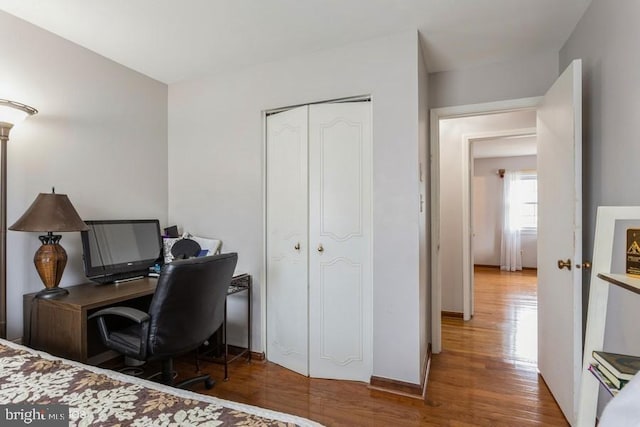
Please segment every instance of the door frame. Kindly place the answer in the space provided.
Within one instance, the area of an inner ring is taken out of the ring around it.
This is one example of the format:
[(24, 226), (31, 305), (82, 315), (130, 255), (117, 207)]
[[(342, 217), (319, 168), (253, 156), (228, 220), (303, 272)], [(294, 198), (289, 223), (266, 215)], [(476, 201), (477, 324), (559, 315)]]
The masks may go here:
[(536, 136), (536, 127), (530, 127), (528, 128), (520, 128), (501, 131), (492, 131), (463, 134), (462, 172), (463, 173), (462, 188), (462, 238), (463, 304), (463, 318), (465, 321), (470, 320), (474, 312), (473, 245), (473, 179), (474, 175), (473, 170), (474, 161), (472, 145), (475, 142), (492, 139), (511, 138), (515, 137)]
[[(431, 281), (432, 353), (440, 353), (442, 349), (441, 315), (442, 307), (441, 260), (439, 248), (440, 240), (440, 120), (445, 119), (536, 109), (542, 100), (541, 96), (508, 100), (430, 109), (430, 147), (431, 169), (431, 228), (432, 232), (431, 251)], [(464, 233), (462, 245), (468, 246), (465, 242)], [(463, 160), (469, 161), (468, 154)], [(468, 144), (465, 145), (468, 150)]]

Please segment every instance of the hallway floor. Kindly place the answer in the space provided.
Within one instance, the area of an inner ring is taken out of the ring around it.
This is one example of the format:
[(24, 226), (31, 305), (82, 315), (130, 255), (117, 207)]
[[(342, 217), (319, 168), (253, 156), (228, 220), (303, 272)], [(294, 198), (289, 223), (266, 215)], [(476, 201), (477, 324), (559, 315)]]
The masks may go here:
[(475, 313), (471, 321), (465, 322), (460, 318), (443, 317), (443, 351), (433, 357), (427, 398), (428, 404), (444, 407), (460, 422), (473, 425), (568, 425), (558, 406), (537, 371), (537, 281), (535, 269), (518, 272), (502, 272), (496, 268), (475, 267)]

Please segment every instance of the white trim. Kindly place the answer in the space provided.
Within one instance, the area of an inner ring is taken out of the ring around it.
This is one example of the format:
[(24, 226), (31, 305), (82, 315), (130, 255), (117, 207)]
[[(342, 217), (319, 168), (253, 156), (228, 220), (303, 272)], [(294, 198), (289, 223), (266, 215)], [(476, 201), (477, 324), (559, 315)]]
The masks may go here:
[(432, 351), (435, 355), (442, 350), (441, 326), (441, 299), (442, 291), (440, 257), (439, 249), (440, 243), (440, 169), (439, 165), (440, 161), (439, 123), (442, 119), (527, 110), (537, 108), (543, 97), (532, 97), (486, 103), (431, 109), (430, 116), (431, 129), (430, 133), (431, 177), (431, 226), (432, 234), (431, 257), (432, 273), (431, 277), (432, 287)]
[[(267, 171), (267, 111), (262, 111), (262, 154), (261, 158), (262, 176), (262, 232), (262, 251), (263, 255), (261, 269), (261, 280), (259, 285), (261, 314), (260, 313), (261, 348), (265, 355), (265, 360), (269, 360), (267, 352), (267, 187), (266, 183)], [(252, 292), (252, 298), (256, 293)]]

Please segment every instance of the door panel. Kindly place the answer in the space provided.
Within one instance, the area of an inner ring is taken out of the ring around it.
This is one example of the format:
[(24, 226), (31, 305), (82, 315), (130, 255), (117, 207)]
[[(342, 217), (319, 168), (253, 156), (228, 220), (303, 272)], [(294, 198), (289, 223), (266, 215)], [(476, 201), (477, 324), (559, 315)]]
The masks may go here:
[[(350, 259), (338, 258), (329, 263), (321, 263), (318, 294), (319, 298), (317, 310), (320, 318), (317, 326), (319, 343), (319, 357), (326, 362), (339, 366), (345, 366), (353, 362), (361, 363), (364, 359), (362, 337), (363, 333), (364, 315), (362, 300), (363, 289), (362, 264), (350, 262)], [(346, 316), (335, 316), (335, 313), (349, 313), (347, 321), (345, 321)], [(312, 376), (315, 370), (312, 365)]]
[[(547, 93), (538, 109), (537, 131), (538, 135), (538, 199), (539, 208), (538, 229), (543, 230), (538, 237), (538, 367), (540, 372), (567, 419), (574, 423), (581, 366), (582, 336), (582, 300), (581, 296), (582, 270), (574, 266), (582, 262), (582, 232), (581, 143), (581, 60), (575, 60), (558, 79)], [(558, 269), (558, 260), (571, 260), (572, 269)]]
[(308, 241), (307, 180), (307, 169), (308, 107), (304, 106), (267, 117), (267, 172), (266, 176), (267, 196), (267, 239), (267, 359), (304, 375), (308, 375), (308, 335), (307, 330), (308, 316), (307, 303), (308, 299), (307, 284), (308, 265), (307, 258)]
[(310, 376), (317, 377), (369, 381), (371, 374), (372, 325), (371, 226), (371, 128), (369, 103), (347, 103), (343, 104), (323, 104), (310, 106), (309, 145), (309, 319), (309, 342)]
[(345, 241), (352, 237), (362, 236), (362, 167), (361, 163), (362, 143), (362, 123), (348, 122), (341, 118), (337, 118), (331, 122), (324, 124), (319, 128), (320, 154), (320, 164), (318, 169), (321, 175), (318, 184), (320, 208), (320, 236), (325, 236), (337, 241)]

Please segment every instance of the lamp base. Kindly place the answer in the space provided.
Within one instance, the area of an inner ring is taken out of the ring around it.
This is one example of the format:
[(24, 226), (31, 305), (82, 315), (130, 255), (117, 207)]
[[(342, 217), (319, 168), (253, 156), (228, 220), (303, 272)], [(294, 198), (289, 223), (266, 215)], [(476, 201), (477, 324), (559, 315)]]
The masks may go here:
[(68, 295), (69, 291), (63, 288), (56, 287), (54, 288), (48, 288), (43, 290), (39, 292), (35, 295), (35, 298), (44, 299), (50, 299), (62, 296)]
[(68, 291), (59, 289), (58, 287), (67, 261), (67, 254), (63, 247), (58, 243), (61, 237), (60, 235), (53, 235), (50, 231), (47, 235), (38, 236), (42, 244), (36, 252), (34, 256), (34, 263), (39, 276), (45, 286), (45, 290), (41, 292), (44, 296), (39, 298), (51, 298), (62, 295), (68, 294)]

